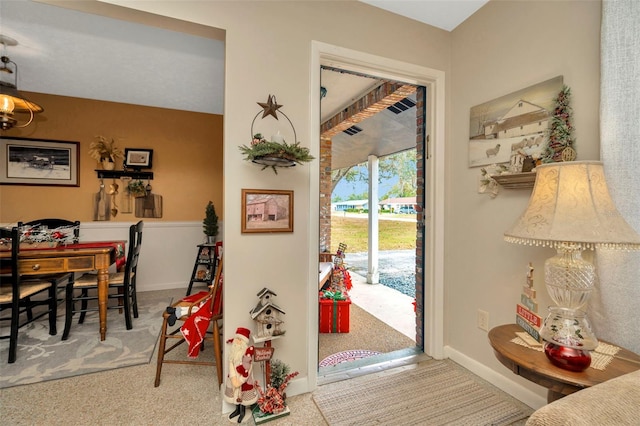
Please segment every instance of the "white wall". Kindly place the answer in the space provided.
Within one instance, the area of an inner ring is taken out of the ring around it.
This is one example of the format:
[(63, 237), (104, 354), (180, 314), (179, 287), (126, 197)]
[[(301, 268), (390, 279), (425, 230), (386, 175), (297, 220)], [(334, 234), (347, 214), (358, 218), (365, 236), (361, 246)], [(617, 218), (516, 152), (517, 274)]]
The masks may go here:
[(550, 302), (544, 286), (543, 262), (555, 254), (555, 250), (510, 244), (503, 241), (503, 234), (525, 209), (532, 190), (501, 190), (496, 199), (477, 192), (478, 167), (468, 168), (469, 111), (471, 107), (560, 75), (571, 89), (577, 153), (580, 160), (597, 160), (599, 156), (599, 44), (600, 2), (583, 2), (491, 1), (452, 32), (452, 121), (447, 173), (449, 194), (447, 209), (450, 219), (447, 225), (446, 303), (447, 311), (445, 334), (452, 358), (464, 362), (494, 382), (513, 380), (523, 388), (510, 387), (510, 391), (534, 406), (544, 403), (547, 390), (515, 375), (497, 361), (487, 340), (487, 334), (476, 326), (476, 315), (479, 308), (490, 313), (489, 327), (515, 322), (515, 306), (519, 299), (528, 263), (533, 262), (535, 286), (538, 290), (541, 316), (546, 316), (546, 307)]
[[(179, 19), (224, 29), (226, 59), (224, 122), (225, 134), (224, 152), (225, 314), (225, 337), (231, 337), (237, 326), (253, 327), (248, 313), (257, 301), (256, 293), (265, 286), (276, 292), (278, 305), (284, 308), (286, 336), (274, 342), (277, 356), (301, 374), (290, 386), (290, 395), (314, 389), (317, 364), (317, 304), (309, 303), (317, 295), (318, 203), (317, 165), (305, 165), (279, 171), (278, 176), (243, 160), (237, 147), (249, 141), (252, 119), (261, 110), (256, 102), (265, 102), (269, 94), (275, 94), (282, 110), (293, 121), (300, 143), (311, 148), (313, 156), (319, 157), (319, 140), (311, 137), (319, 129), (312, 129), (312, 91), (319, 91), (311, 83), (312, 40), (448, 72), (450, 50), (449, 33), (357, 2), (171, 2), (132, 2), (115, 0), (109, 2)], [(257, 189), (282, 189), (294, 191), (294, 234), (240, 234), (240, 196), (242, 188)]]
[[(141, 251), (138, 269), (137, 288), (139, 292), (177, 288), (186, 288), (189, 282), (197, 253), (197, 245), (203, 243), (205, 239), (201, 222), (155, 222), (147, 221), (144, 225)], [(122, 240), (128, 241), (130, 223), (122, 222), (81, 222), (80, 239), (85, 241)], [(217, 238), (222, 241), (222, 234)]]

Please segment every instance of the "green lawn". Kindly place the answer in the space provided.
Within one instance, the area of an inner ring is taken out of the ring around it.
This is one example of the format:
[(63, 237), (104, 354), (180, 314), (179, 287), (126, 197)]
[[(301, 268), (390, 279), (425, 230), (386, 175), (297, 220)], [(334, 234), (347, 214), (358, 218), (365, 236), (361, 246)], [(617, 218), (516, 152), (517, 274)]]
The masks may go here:
[[(347, 252), (367, 252), (368, 228), (366, 218), (356, 218), (332, 216), (331, 239), (331, 252), (335, 254), (339, 243), (344, 242), (347, 246)], [(412, 221), (379, 220), (379, 250), (392, 250), (411, 249), (415, 248), (416, 242), (416, 223)], [(403, 218), (411, 217), (411, 215), (402, 215)]]

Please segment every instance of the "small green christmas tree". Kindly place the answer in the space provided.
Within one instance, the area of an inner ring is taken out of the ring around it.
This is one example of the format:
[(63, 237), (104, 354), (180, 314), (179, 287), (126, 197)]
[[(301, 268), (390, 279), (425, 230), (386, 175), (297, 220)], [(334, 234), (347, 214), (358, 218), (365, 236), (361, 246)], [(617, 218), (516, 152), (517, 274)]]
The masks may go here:
[(286, 378), (290, 372), (290, 368), (287, 364), (277, 359), (271, 362), (271, 372), (270, 377), (271, 385), (275, 388), (279, 388), (284, 382)]
[(205, 212), (205, 217), (203, 221), (203, 231), (207, 236), (212, 237), (217, 236), (218, 232), (218, 217), (216, 213), (215, 208), (212, 202), (213, 201), (209, 201), (206, 207)]
[(572, 115), (572, 108), (569, 106), (571, 93), (569, 86), (564, 85), (562, 89), (555, 100), (556, 105), (551, 123), (548, 130), (548, 145), (541, 159), (543, 163), (557, 162), (575, 159), (575, 152), (573, 148), (575, 141), (573, 134), (573, 127), (571, 123)]

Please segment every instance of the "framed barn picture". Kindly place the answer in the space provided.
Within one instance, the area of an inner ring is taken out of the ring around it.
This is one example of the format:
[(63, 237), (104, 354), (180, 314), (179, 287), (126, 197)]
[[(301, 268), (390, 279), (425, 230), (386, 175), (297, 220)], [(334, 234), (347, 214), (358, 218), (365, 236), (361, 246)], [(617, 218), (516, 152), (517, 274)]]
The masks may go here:
[(555, 97), (563, 88), (563, 77), (559, 76), (470, 108), (469, 147), (469, 167), (475, 167), (510, 162), (513, 155), (517, 153), (534, 158), (539, 158), (546, 149), (548, 142), (547, 130), (553, 115)]
[(294, 193), (290, 190), (274, 190), (242, 189), (242, 204), (241, 208), (242, 216), (241, 222), (242, 226), (241, 233), (262, 233), (293, 232), (293, 201)]
[(1, 137), (0, 142), (0, 185), (30, 185), (79, 186), (79, 142), (74, 142), (20, 138), (9, 138)]

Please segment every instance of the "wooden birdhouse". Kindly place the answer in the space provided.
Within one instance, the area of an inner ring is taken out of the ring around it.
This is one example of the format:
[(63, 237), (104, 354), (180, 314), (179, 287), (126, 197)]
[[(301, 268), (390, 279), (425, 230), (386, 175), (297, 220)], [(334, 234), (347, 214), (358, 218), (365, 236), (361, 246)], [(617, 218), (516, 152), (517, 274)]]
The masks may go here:
[(286, 313), (271, 300), (276, 294), (268, 289), (264, 288), (257, 295), (260, 299), (258, 303), (250, 312), (251, 317), (257, 323), (256, 332), (253, 338), (254, 342), (260, 342), (277, 338), (285, 334), (285, 332), (282, 328), (283, 321), (280, 317)]
[(259, 292), (257, 294), (258, 298), (260, 299), (259, 303), (263, 305), (264, 305), (270, 301), (273, 296), (277, 296), (277, 294), (270, 290), (266, 288), (264, 288)]

